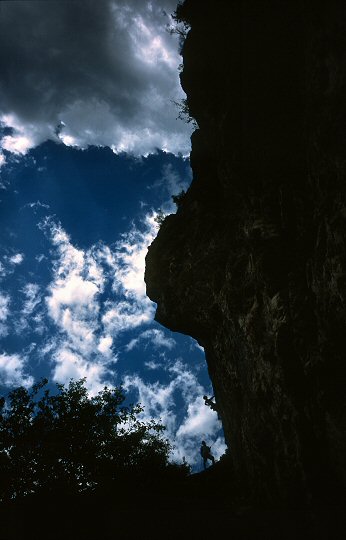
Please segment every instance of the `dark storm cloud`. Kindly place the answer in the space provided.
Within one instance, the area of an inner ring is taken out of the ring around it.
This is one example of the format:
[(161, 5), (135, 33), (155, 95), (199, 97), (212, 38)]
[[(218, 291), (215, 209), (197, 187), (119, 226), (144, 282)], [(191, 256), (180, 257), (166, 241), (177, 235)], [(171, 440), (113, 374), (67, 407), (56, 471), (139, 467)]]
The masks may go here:
[(167, 32), (165, 26), (171, 23), (170, 15), (176, 8), (176, 0), (135, 1), (115, 0), (87, 0), (41, 1), (0, 1), (0, 110), (4, 123), (17, 129), (17, 141), (11, 135), (3, 138), (3, 147), (13, 151), (21, 151), (48, 138), (60, 137), (68, 144), (86, 145), (91, 144), (109, 145), (117, 149), (144, 153), (158, 147), (174, 151), (187, 151), (188, 129), (183, 123), (176, 120), (177, 112), (171, 101), (181, 97), (177, 68), (179, 61), (177, 39)]

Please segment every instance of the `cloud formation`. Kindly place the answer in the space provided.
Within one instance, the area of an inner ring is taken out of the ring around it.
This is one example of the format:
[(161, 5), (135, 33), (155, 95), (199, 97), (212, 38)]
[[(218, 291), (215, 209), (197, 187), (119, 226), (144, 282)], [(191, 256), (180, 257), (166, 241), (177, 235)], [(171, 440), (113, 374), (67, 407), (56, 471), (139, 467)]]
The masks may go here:
[[(75, 0), (71, 2), (52, 0), (48, 2), (19, 0), (0, 3), (0, 68), (2, 79), (0, 87), (0, 118), (4, 125), (15, 129), (2, 138), (2, 148), (13, 153), (24, 153), (30, 148), (49, 138), (62, 141), (67, 145), (87, 146), (91, 144), (110, 146), (117, 152), (122, 151), (145, 154), (159, 148), (176, 153), (189, 153), (191, 127), (177, 119), (177, 110), (172, 101), (181, 99), (184, 95), (179, 85), (178, 66), (181, 61), (178, 51), (178, 38), (168, 33), (166, 27), (172, 23), (171, 14), (176, 9), (177, 0), (156, 0), (139, 2), (135, 0), (105, 0), (98, 2), (91, 0)], [(1, 153), (0, 165), (5, 161)]]
[(19, 355), (17, 354), (12, 354), (0, 353), (0, 384), (6, 386), (21, 386), (30, 387), (34, 381), (33, 377), (26, 374), (25, 371), (27, 360)]
[[(152, 383), (144, 380), (140, 375), (136, 374), (126, 376), (124, 382), (124, 389), (136, 391), (140, 403), (145, 407), (142, 416), (144, 420), (153, 417), (160, 418), (167, 430), (166, 435), (170, 441), (174, 445), (173, 458), (181, 462), (183, 457), (195, 468), (200, 458), (199, 453), (199, 447), (202, 439), (212, 440), (214, 444), (214, 454), (217, 459), (224, 453), (226, 448), (223, 437), (220, 433), (221, 424), (215, 412), (205, 406), (202, 396), (205, 390), (189, 367), (179, 357), (172, 362), (166, 361), (165, 369), (169, 377), (169, 383), (156, 381)], [(185, 415), (181, 422), (178, 418), (177, 394), (183, 400)]]
[(7, 319), (9, 315), (9, 306), (10, 300), (9, 296), (5, 294), (0, 292), (0, 337), (3, 337), (7, 335), (8, 331), (8, 329), (6, 323)]
[[(50, 241), (53, 249), (52, 278), (46, 298), (47, 313), (58, 332), (46, 352), (53, 360), (52, 373), (54, 381), (66, 382), (71, 378), (87, 377), (87, 385), (91, 392), (95, 394), (105, 384), (111, 384), (114, 374), (109, 365), (117, 363), (118, 357), (115, 341), (119, 335), (152, 322), (154, 313), (154, 306), (145, 294), (144, 273), (144, 260), (148, 244), (151, 242), (156, 232), (155, 222), (152, 214), (148, 214), (140, 227), (133, 226), (129, 232), (122, 235), (120, 240), (110, 247), (102, 243), (96, 244), (87, 249), (82, 249), (75, 246), (64, 229), (50, 217), (44, 219), (40, 226)], [(34, 309), (38, 301), (38, 290), (31, 284), (27, 284), (24, 289), (27, 298), (24, 309)], [(154, 332), (152, 337), (158, 341), (161, 335)], [(106, 287), (108, 292), (104, 294)]]
[(133, 339), (127, 344), (126, 349), (128, 351), (130, 351), (137, 347), (144, 342), (144, 348), (149, 342), (151, 346), (157, 349), (161, 347), (167, 348), (170, 350), (174, 348), (176, 344), (173, 338), (167, 338), (161, 330), (157, 329), (150, 329), (143, 332), (137, 337)]

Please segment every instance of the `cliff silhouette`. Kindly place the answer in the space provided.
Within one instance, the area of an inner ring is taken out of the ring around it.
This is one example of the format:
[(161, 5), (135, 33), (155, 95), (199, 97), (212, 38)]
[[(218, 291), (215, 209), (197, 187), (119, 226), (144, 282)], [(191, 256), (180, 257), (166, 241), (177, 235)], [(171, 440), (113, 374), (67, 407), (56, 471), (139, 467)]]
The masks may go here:
[[(184, 106), (199, 125), (192, 137), (191, 163), (193, 174), (192, 186), (179, 201), (177, 213), (166, 218), (148, 253), (146, 263), (147, 295), (157, 303), (156, 320), (172, 330), (193, 336), (203, 347), (233, 466), (235, 484), (253, 506), (263, 506), (280, 520), (284, 513), (301, 524), (302, 537), (343, 537), (346, 475), (346, 309), (346, 255), (345, 244), (346, 218), (346, 6), (341, 2), (250, 0), (204, 2), (187, 0), (177, 9), (177, 19), (191, 28), (183, 44), (181, 83), (188, 97)], [(298, 538), (297, 531), (289, 537)]]

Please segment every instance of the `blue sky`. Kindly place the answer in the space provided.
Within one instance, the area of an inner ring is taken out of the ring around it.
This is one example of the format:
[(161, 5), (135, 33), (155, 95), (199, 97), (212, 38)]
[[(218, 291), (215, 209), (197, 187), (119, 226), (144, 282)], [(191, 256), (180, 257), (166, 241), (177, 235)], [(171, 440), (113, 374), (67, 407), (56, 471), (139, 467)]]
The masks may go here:
[[(201, 439), (210, 440), (217, 458), (225, 449), (217, 415), (204, 405), (203, 394), (212, 394), (203, 351), (192, 338), (168, 331), (154, 321), (155, 305), (146, 297), (143, 277), (145, 252), (159, 229), (154, 217), (161, 208), (166, 214), (176, 211), (171, 196), (188, 187), (191, 177), (188, 157), (190, 127), (176, 118), (178, 114), (172, 101), (184, 97), (179, 85), (178, 66), (180, 62), (177, 39), (166, 31), (176, 4), (170, 0), (139, 3), (126, 1), (82, 2), (72, 2), (36, 2), (1, 2), (0, 14), (0, 40), (9, 53), (0, 52), (0, 146), (0, 387), (3, 394), (19, 384), (27, 386), (44, 375), (52, 382), (66, 382), (71, 378), (86, 377), (89, 391), (94, 394), (105, 385), (123, 385), (130, 397), (144, 404), (144, 417), (160, 418), (167, 427), (167, 435), (175, 446), (174, 459), (185, 457), (190, 463), (199, 466), (198, 450)], [(12, 34), (22, 38), (14, 42)]]

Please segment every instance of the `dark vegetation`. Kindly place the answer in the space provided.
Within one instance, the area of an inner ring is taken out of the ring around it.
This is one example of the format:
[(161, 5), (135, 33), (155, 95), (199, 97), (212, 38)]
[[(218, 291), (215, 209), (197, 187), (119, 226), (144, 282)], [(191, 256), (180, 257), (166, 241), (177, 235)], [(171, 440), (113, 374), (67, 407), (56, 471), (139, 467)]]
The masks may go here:
[(174, 34), (178, 35), (179, 39), (179, 43), (180, 51), (181, 53), (186, 38), (190, 28), (188, 21), (181, 14), (182, 6), (182, 2), (179, 2), (176, 11), (172, 14), (173, 24), (167, 26), (167, 30), (170, 34)]
[[(182, 190), (177, 194), (172, 195), (172, 200), (178, 209), (180, 208), (184, 200), (186, 194), (186, 190)], [(160, 228), (169, 214), (165, 214), (162, 209), (159, 209), (154, 219), (159, 228)]]
[(191, 123), (195, 129), (196, 128), (198, 127), (196, 121), (190, 113), (190, 109), (189, 108), (187, 99), (186, 98), (179, 101), (172, 100), (173, 104), (177, 107), (178, 111), (178, 115), (177, 119), (179, 119), (187, 123)]
[(164, 221), (167, 216), (166, 215), (162, 210), (163, 209), (159, 209), (158, 213), (157, 214), (154, 219), (156, 223), (159, 227), (163, 224)]
[(185, 190), (181, 190), (180, 193), (177, 194), (172, 196), (172, 200), (176, 205), (178, 209), (181, 205), (183, 201), (186, 194), (186, 192)]
[(107, 490), (115, 482), (129, 481), (130, 477), (144, 483), (160, 475), (171, 474), (186, 475), (190, 468), (185, 464), (179, 466), (168, 463), (170, 444), (163, 436), (164, 426), (154, 421), (144, 422), (138, 418), (143, 409), (138, 405), (124, 406), (125, 395), (121, 388), (110, 389), (106, 387), (94, 397), (89, 397), (84, 379), (70, 382), (68, 386), (57, 385), (57, 393), (51, 393), (47, 386), (47, 380), (43, 380), (28, 390), (22, 387), (13, 390), (6, 400), (2, 398), (0, 404), (0, 439), (1, 489), (0, 496), (2, 501), (16, 500), (31, 495), (58, 493), (70, 494), (93, 493)]
[[(56, 392), (51, 392), (47, 386), (48, 381), (44, 379), (29, 390), (22, 387), (16, 388), (0, 400), (0, 538), (42, 537), (48, 532), (42, 529), (42, 524), (53, 529), (48, 536), (60, 537), (65, 527), (76, 538), (88, 536), (91, 530), (97, 535), (100, 530), (113, 531), (113, 525), (97, 522), (105, 519), (111, 507), (113, 514), (131, 519), (137, 516), (136, 504), (148, 508), (144, 500), (147, 493), (152, 496), (164, 486), (180, 483), (190, 474), (190, 468), (187, 463), (177, 464), (169, 462), (169, 454), (172, 447), (164, 436), (164, 426), (155, 421), (142, 422), (139, 417), (143, 409), (140, 405), (124, 405), (125, 395), (120, 387), (112, 389), (106, 387), (92, 398), (88, 394), (84, 379), (70, 382), (67, 386), (57, 384)], [(123, 539), (132, 527), (125, 521), (120, 527)], [(36, 520), (41, 523), (39, 530), (34, 529)]]

